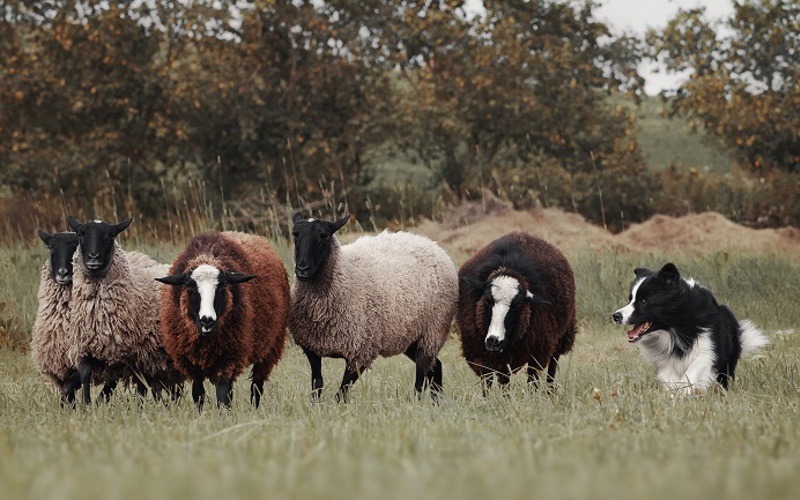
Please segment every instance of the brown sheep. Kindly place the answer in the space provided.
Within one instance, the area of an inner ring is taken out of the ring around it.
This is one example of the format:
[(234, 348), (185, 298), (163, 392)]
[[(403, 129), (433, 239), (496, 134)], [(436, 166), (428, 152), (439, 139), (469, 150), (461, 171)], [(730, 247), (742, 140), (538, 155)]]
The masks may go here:
[[(174, 286), (162, 288), (161, 329), (164, 345), (180, 371), (193, 380), (192, 397), (200, 409), (205, 399), (204, 381), (207, 377), (215, 384), (218, 406), (230, 407), (233, 381), (252, 363), (251, 403), (258, 408), (264, 384), (284, 351), (289, 311), (289, 284), (287, 271), (266, 238), (237, 232), (201, 233), (192, 239), (170, 268), (170, 275), (156, 280)], [(252, 279), (252, 284), (242, 285)]]
[(572, 349), (576, 332), (575, 288), (573, 272), (565, 257), (557, 248), (537, 237), (516, 231), (490, 243), (462, 265), (459, 271), (459, 303), (456, 318), (461, 338), (463, 355), (474, 372), (487, 384), (491, 384), (491, 375), (495, 374), (500, 384), (508, 384), (510, 375), (526, 365), (529, 383), (538, 384), (539, 372), (547, 366), (547, 384), (553, 385), (559, 357)]

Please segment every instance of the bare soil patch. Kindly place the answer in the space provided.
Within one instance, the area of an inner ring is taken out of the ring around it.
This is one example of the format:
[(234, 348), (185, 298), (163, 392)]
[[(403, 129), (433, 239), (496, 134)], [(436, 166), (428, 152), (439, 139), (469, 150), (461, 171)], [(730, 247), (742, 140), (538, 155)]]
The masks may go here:
[(585, 220), (582, 216), (553, 208), (543, 208), (530, 211), (517, 211), (501, 200), (492, 198), (483, 202), (468, 202), (446, 210), (441, 221), (424, 220), (413, 230), (439, 242), (450, 251), (471, 254), (491, 241), (512, 231), (525, 231), (539, 236), (569, 253), (585, 250), (643, 253), (659, 251), (739, 251), (786, 254), (800, 256), (800, 229), (789, 227), (777, 229), (753, 229), (734, 223), (715, 211), (676, 217), (657, 215), (644, 222), (632, 225), (622, 233), (614, 234)]

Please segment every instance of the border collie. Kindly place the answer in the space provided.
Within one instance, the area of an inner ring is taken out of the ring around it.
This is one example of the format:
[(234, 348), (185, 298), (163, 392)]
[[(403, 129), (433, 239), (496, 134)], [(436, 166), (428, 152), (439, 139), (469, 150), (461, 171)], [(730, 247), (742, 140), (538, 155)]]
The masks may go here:
[(658, 379), (667, 389), (686, 394), (705, 390), (715, 382), (726, 389), (733, 378), (735, 369), (740, 356), (752, 353), (768, 343), (768, 339), (748, 320), (738, 321), (726, 306), (719, 305), (710, 291), (691, 279), (683, 279), (674, 264), (668, 262), (657, 273), (640, 267), (634, 270), (636, 277), (631, 284), (629, 304), (613, 312), (612, 319), (617, 324), (634, 325), (627, 333), (629, 342), (638, 344), (644, 357), (654, 365)]

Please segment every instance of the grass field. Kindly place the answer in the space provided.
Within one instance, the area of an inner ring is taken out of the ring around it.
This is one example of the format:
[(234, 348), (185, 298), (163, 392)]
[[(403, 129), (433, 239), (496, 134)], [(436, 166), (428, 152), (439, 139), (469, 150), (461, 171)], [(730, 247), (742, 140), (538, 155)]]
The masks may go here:
[[(800, 334), (800, 262), (791, 258), (745, 255), (598, 255), (566, 249), (577, 278), (580, 330), (574, 351), (561, 362), (556, 395), (529, 391), (521, 377), (515, 377), (507, 394), (492, 392), (484, 399), (478, 381), (461, 358), (455, 331), (442, 353), (446, 398), (438, 406), (413, 397), (413, 365), (403, 357), (382, 359), (355, 385), (348, 404), (336, 404), (332, 398), (343, 369), (342, 361), (324, 360), (326, 388), (321, 405), (309, 403), (310, 376), (307, 363), (297, 347), (290, 344), (266, 388), (262, 408), (253, 411), (246, 398), (246, 380), (236, 382), (232, 412), (208, 407), (200, 414), (188, 399), (165, 405), (121, 391), (106, 405), (60, 410), (56, 390), (36, 372), (25, 352), (0, 347), (0, 497), (5, 498), (66, 499), (205, 498), (616, 498), (795, 498), (800, 488)], [(710, 288), (741, 317), (749, 317), (766, 330), (773, 343), (761, 355), (741, 362), (732, 391), (678, 399), (659, 389), (637, 349), (627, 344), (623, 329), (609, 324), (610, 313), (625, 301), (633, 267), (644, 262), (662, 263), (669, 257)], [(2, 324), (10, 338), (27, 335), (35, 315), (38, 268), (45, 255), (44, 247), (19, 244), (0, 248)], [(135, 246), (169, 260), (178, 249)], [(458, 265), (468, 256), (452, 255)]]

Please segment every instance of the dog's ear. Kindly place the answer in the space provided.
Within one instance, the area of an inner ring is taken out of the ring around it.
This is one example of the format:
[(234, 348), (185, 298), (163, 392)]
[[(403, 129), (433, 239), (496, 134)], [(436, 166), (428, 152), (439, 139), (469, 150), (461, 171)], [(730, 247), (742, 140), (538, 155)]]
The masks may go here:
[(646, 268), (636, 268), (635, 270), (634, 268), (634, 273), (637, 278), (640, 278), (648, 275), (652, 273), (651, 272), (650, 270)]
[(662, 267), (658, 274), (658, 278), (662, 280), (666, 283), (672, 285), (677, 283), (680, 279), (680, 274), (676, 266), (672, 263), (668, 263)]

